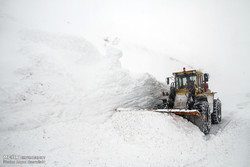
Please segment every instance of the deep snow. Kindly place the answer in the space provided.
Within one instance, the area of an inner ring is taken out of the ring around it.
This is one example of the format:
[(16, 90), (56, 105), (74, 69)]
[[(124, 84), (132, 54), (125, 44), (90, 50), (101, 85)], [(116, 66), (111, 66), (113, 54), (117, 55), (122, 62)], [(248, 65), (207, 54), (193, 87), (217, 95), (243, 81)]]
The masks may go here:
[[(9, 155), (46, 156), (46, 166), (226, 166), (248, 166), (250, 153), (250, 117), (248, 113), (250, 109), (250, 99), (249, 92), (235, 90), (219, 92), (223, 107), (223, 120), (230, 120), (229, 124), (218, 131), (217, 135), (204, 136), (197, 127), (186, 120), (174, 115), (163, 114), (148, 112), (115, 112), (116, 107), (127, 107), (150, 108), (157, 102), (162, 90), (167, 89), (166, 85), (156, 79), (149, 73), (133, 73), (123, 67), (133, 59), (133, 72), (136, 66), (143, 68), (142, 72), (146, 69), (145, 64), (155, 64), (148, 69), (155, 69), (153, 73), (159, 73), (158, 77), (164, 75), (158, 65), (159, 61), (164, 62), (164, 69), (168, 75), (175, 70), (180, 70), (183, 66), (192, 67), (186, 60), (181, 60), (170, 54), (165, 54), (160, 51), (128, 42), (115, 38), (97, 37), (89, 36), (85, 38), (81, 36), (71, 35), (67, 33), (58, 33), (47, 31), (43, 26), (39, 29), (26, 27), (17, 19), (3, 13), (1, 14), (0, 45), (0, 94), (0, 164), (7, 166), (20, 166), (3, 164), (3, 155)], [(145, 63), (151, 55), (155, 56), (150, 63)], [(216, 78), (211, 78), (212, 86), (216, 85)], [(217, 82), (220, 86), (215, 88), (223, 87), (221, 83)], [(22, 166), (34, 166), (28, 164), (24, 164)], [(130, 55), (134, 58), (127, 59)]]

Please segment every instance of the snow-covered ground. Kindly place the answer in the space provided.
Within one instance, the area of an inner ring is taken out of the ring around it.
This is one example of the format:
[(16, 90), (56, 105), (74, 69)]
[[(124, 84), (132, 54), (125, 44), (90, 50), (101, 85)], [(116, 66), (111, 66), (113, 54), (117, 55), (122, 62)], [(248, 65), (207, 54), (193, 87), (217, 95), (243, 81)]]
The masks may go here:
[[(249, 74), (242, 71), (248, 67), (241, 67), (238, 63), (242, 61), (249, 66), (248, 59), (234, 61), (235, 69), (229, 71), (231, 64), (236, 58), (229, 59), (225, 64), (208, 61), (207, 57), (199, 64), (200, 57), (180, 57), (181, 53), (173, 49), (167, 53), (159, 46), (159, 41), (155, 41), (155, 45), (148, 46), (144, 40), (122, 38), (101, 36), (96, 29), (86, 31), (80, 35), (65, 27), (61, 29), (49, 26), (55, 18), (60, 20), (60, 15), (52, 14), (49, 7), (47, 21), (41, 15), (29, 16), (29, 9), (36, 13), (35, 9), (26, 8), (25, 5), (29, 4), (39, 11), (42, 5), (50, 2), (37, 1), (39, 6), (30, 1), (21, 0), (18, 7), (13, 2), (1, 1), (0, 22), (0, 77), (0, 166), (114, 166), (224, 166), (249, 166), (250, 162), (250, 89), (246, 87)], [(220, 128), (214, 126), (211, 128), (218, 129), (215, 134), (205, 135), (193, 124), (178, 116), (151, 112), (115, 112), (116, 107), (150, 108), (158, 102), (162, 90), (168, 87), (163, 83), (165, 77), (171, 75), (172, 72), (181, 70), (183, 66), (202, 69), (215, 75), (211, 77), (211, 89), (217, 91), (222, 102), (223, 112), (223, 119)], [(45, 163), (39, 164), (11, 164), (10, 160), (21, 163), (18, 156), (45, 156)], [(73, 15), (63, 15), (62, 9), (66, 9), (68, 2), (61, 0), (59, 9), (55, 10), (67, 19), (66, 24), (75, 21)], [(242, 48), (241, 54), (250, 53), (246, 48)], [(229, 80), (230, 76), (235, 77), (239, 73), (237, 80)], [(5, 158), (10, 155), (15, 155), (17, 159)], [(71, 5), (79, 10), (77, 4)], [(26, 17), (32, 19), (28, 23)], [(44, 20), (43, 24), (37, 21)], [(59, 1), (53, 1), (56, 5)], [(92, 2), (86, 2), (87, 6)], [(89, 12), (83, 11), (84, 15)], [(221, 61), (221, 57), (216, 60)], [(223, 65), (222, 69), (218, 68)]]

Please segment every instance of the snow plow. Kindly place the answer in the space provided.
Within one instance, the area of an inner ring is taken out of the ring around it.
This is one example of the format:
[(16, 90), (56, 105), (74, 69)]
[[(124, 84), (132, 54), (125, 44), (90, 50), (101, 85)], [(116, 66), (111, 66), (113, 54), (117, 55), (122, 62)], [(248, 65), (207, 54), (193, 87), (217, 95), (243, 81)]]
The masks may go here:
[[(163, 91), (160, 100), (162, 100), (162, 103), (158, 104), (152, 109), (141, 109), (119, 108), (115, 110), (120, 111), (130, 111), (134, 110), (141, 111), (147, 111), (165, 113), (173, 113), (187, 119), (188, 120), (199, 127), (199, 128), (204, 134), (208, 134), (210, 130), (212, 123), (217, 124), (221, 122), (221, 103), (219, 99), (215, 99), (214, 96), (215, 92), (211, 92), (211, 91), (208, 87), (208, 83), (209, 75), (206, 73), (202, 73), (201, 71), (195, 70), (186, 71), (184, 67), (182, 71), (173, 73), (173, 77), (167, 77), (166, 81), (170, 88), (167, 92)], [(174, 81), (170, 85), (170, 80)]]

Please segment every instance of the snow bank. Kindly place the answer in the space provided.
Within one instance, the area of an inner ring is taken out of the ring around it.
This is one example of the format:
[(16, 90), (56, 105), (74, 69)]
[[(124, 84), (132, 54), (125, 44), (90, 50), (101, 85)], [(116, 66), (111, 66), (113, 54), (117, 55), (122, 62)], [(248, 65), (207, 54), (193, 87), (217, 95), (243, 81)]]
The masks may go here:
[[(50, 33), (22, 28), (15, 29), (10, 26), (11, 30), (5, 29), (4, 33), (6, 38), (2, 39), (1, 44), (7, 38), (9, 42), (5, 44), (7, 47), (1, 49), (5, 53), (1, 58), (1, 76), (2, 76), (0, 92), (5, 95), (0, 97), (1, 109), (1, 130), (15, 130), (35, 128), (46, 123), (77, 119), (93, 122), (95, 119), (103, 121), (114, 113), (115, 108), (132, 106), (135, 107), (150, 107), (154, 104), (162, 89), (162, 84), (148, 74), (143, 74), (133, 75), (129, 72), (121, 68), (121, 64), (119, 60), (122, 56), (121, 50), (103, 41), (103, 46), (106, 50), (106, 54), (101, 54), (98, 49), (84, 38), (67, 35)], [(14, 41), (13, 45), (10, 39)]]
[[(206, 144), (202, 134), (197, 127), (186, 120), (177, 116), (171, 116), (166, 114), (147, 112), (123, 112), (116, 113), (104, 123), (97, 125), (92, 125), (78, 121), (73, 121), (44, 126), (37, 129), (13, 133), (7, 138), (2, 139), (3, 143), (8, 140), (9, 146), (1, 145), (4, 150), (5, 154), (10, 154), (14, 152), (18, 155), (28, 155), (32, 154), (46, 155), (46, 163), (50, 166), (139, 166), (183, 166), (192, 163), (194, 163), (200, 159), (205, 158), (204, 154), (194, 158), (200, 150), (205, 150)], [(16, 141), (15, 137), (24, 139)], [(25, 144), (25, 149), (21, 146)]]

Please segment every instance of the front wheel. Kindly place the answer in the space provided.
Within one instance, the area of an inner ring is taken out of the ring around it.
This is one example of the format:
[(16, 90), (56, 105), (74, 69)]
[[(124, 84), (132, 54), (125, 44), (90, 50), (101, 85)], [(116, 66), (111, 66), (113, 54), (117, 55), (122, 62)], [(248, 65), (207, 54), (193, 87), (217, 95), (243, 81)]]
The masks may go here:
[(200, 101), (195, 104), (195, 108), (199, 110), (201, 115), (201, 121), (199, 125), (200, 130), (206, 135), (207, 134), (209, 134), (211, 127), (211, 117), (209, 105), (207, 101)]
[(217, 123), (221, 122), (221, 101), (218, 99), (214, 99), (213, 103), (213, 107), (212, 120), (213, 125), (214, 124), (219, 124)]

